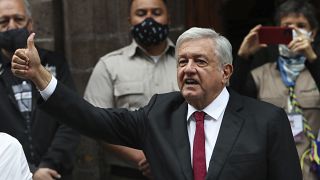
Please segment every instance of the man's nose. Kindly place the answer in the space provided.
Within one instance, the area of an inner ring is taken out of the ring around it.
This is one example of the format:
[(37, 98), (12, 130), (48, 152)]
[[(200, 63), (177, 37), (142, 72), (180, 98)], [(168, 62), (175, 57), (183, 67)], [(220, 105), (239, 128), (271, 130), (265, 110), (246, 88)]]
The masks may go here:
[(9, 21), (7, 28), (7, 30), (17, 29), (18, 27), (18, 25), (16, 21), (15, 21), (12, 17)]
[(153, 12), (150, 10), (148, 10), (146, 15), (145, 18), (153, 18), (154, 19), (155, 18)]
[(185, 67), (185, 72), (196, 72), (196, 67), (197, 67), (195, 63), (193, 61), (189, 61), (187, 65)]

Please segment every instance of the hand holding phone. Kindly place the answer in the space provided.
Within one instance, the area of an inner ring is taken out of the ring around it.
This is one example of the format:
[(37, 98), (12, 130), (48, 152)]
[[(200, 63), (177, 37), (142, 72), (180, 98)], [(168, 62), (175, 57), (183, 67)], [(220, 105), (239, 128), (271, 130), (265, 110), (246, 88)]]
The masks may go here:
[(289, 44), (293, 37), (293, 29), (289, 27), (270, 26), (262, 26), (258, 31), (259, 40), (260, 44)]

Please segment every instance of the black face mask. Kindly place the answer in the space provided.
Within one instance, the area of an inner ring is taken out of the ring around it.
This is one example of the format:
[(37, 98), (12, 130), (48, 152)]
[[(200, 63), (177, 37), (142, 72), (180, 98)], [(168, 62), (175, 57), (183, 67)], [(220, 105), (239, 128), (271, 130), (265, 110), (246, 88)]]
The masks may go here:
[(133, 37), (139, 44), (147, 46), (151, 45), (155, 45), (158, 44), (166, 39), (169, 33), (169, 28), (167, 24), (165, 25), (163, 25), (157, 22), (152, 18), (147, 18), (142, 22), (132, 27), (131, 32)]
[(21, 29), (17, 29), (9, 30), (4, 32), (0, 32), (0, 48), (8, 51), (13, 53), (17, 49), (21, 48), (25, 48), (27, 43), (27, 39), (30, 33), (29, 32), (26, 28), (19, 28)]

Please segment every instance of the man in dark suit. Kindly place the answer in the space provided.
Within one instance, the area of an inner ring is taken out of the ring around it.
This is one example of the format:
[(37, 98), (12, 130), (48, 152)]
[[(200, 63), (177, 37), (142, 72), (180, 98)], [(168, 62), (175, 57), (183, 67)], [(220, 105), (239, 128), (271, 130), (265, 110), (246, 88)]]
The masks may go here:
[(233, 69), (232, 64), (231, 46), (228, 40), (211, 29), (197, 28), (191, 28), (185, 32), (178, 38), (176, 47), (177, 67), (177, 78), (180, 92), (154, 95), (148, 105), (136, 111), (129, 111), (125, 109), (105, 109), (92, 106), (62, 85), (41, 66), (36, 50), (33, 45), (34, 33), (28, 38), (28, 49), (21, 49), (16, 51), (12, 61), (12, 70), (14, 74), (20, 77), (31, 79), (39, 89), (45, 102), (42, 106), (43, 110), (56, 116), (68, 125), (89, 136), (104, 140), (110, 143), (123, 145), (143, 150), (150, 164), (154, 179), (159, 180), (201, 180), (205, 179), (228, 180), (302, 180), (298, 157), (287, 117), (283, 110), (272, 105), (239, 95), (226, 88)]
[[(60, 177), (60, 180), (68, 180), (72, 179), (72, 172), (75, 156), (74, 152), (78, 143), (79, 136), (75, 131), (56, 120), (51, 116), (39, 109), (36, 101), (41, 96), (35, 86), (30, 81), (15, 77), (11, 71), (11, 59), (16, 49), (26, 47), (26, 41), (30, 33), (34, 31), (34, 21), (32, 17), (31, 8), (27, 0), (0, 0), (0, 131), (9, 134), (17, 139), (21, 144), (25, 153), (30, 169), (33, 174), (33, 180), (52, 180)], [(66, 59), (58, 53), (37, 47), (42, 65), (48, 70), (62, 83), (73, 89), (74, 85)], [(15, 179), (13, 176), (6, 179)]]

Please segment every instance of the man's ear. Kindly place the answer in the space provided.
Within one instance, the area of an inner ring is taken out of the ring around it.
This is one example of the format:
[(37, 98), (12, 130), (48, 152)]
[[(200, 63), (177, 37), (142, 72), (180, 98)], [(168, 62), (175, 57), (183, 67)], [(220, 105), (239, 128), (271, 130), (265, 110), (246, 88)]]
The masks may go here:
[(223, 83), (228, 84), (228, 83), (233, 72), (233, 65), (231, 64), (227, 64), (223, 65)]

